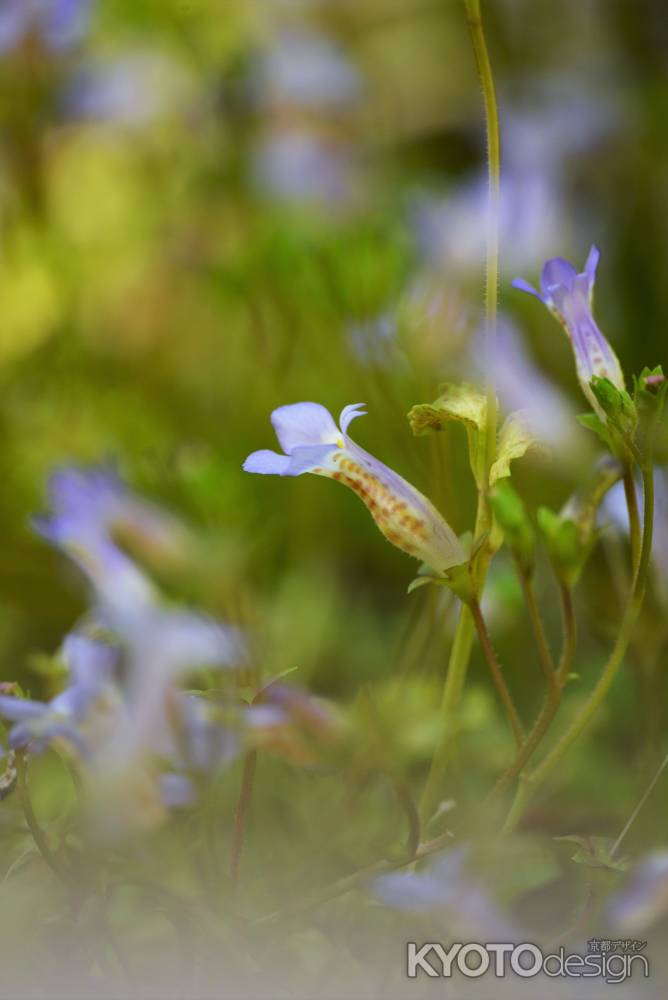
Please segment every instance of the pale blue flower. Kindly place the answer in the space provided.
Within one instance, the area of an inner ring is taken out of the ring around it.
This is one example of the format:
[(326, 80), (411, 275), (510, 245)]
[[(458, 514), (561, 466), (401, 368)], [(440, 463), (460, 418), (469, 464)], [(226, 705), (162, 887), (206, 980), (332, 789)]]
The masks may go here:
[(272, 423), (285, 454), (264, 450), (255, 452), (246, 459), (243, 469), (254, 473), (297, 476), (308, 472), (334, 479), (353, 489), (368, 507), (378, 527), (388, 540), (405, 552), (419, 559), (436, 572), (443, 574), (451, 567), (465, 562), (466, 556), (457, 536), (429, 500), (400, 476), (354, 443), (347, 433), (351, 421), (363, 414), (362, 404), (348, 405), (341, 411), (339, 428), (326, 408), (312, 401), (278, 407), (272, 414)]
[(259, 141), (255, 150), (252, 169), (254, 179), (260, 189), (276, 200), (315, 206), (338, 205), (348, 203), (354, 190), (354, 166), (350, 148), (347, 143), (326, 139), (298, 125), (286, 127), (270, 127)]
[(63, 740), (81, 754), (89, 755), (91, 748), (84, 724), (95, 703), (107, 695), (112, 687), (113, 676), (120, 652), (112, 646), (72, 632), (66, 639), (62, 648), (62, 658), (69, 671), (69, 682), (65, 689), (49, 702), (42, 702), (16, 697), (0, 695), (0, 717), (14, 723), (9, 736), (11, 748), (29, 747), (32, 752), (40, 752), (56, 739)]
[(130, 521), (138, 532), (159, 530), (153, 522), (160, 517), (148, 505), (142, 506), (134, 499), (114, 472), (108, 469), (86, 469), (67, 467), (54, 472), (49, 480), (48, 493), (53, 514), (33, 519), (33, 526), (37, 532), (68, 555), (82, 570), (91, 584), (101, 614), (112, 627), (138, 616), (154, 603), (156, 596), (154, 588), (148, 579), (113, 539), (114, 523), (123, 520)]
[(539, 291), (523, 279), (514, 279), (513, 286), (538, 298), (548, 307), (567, 333), (575, 356), (577, 375), (584, 393), (595, 411), (604, 420), (605, 416), (591, 388), (591, 381), (594, 376), (608, 379), (619, 389), (623, 390), (625, 386), (623, 373), (616, 354), (599, 329), (592, 315), (593, 291), (600, 253), (597, 247), (592, 246), (583, 272), (578, 273), (571, 263), (560, 257), (550, 259), (545, 264), (542, 271)]
[(261, 90), (261, 98), (267, 104), (284, 103), (316, 110), (338, 110), (351, 104), (358, 97), (361, 87), (360, 77), (354, 67), (335, 43), (323, 35), (303, 28), (280, 31), (274, 43), (260, 59), (257, 85)]
[(437, 915), (447, 924), (462, 932), (487, 937), (492, 940), (512, 939), (513, 929), (508, 918), (503, 915), (480, 882), (476, 881), (467, 871), (469, 851), (466, 847), (458, 847), (431, 858), (422, 870), (410, 872), (396, 872), (376, 878), (372, 884), (373, 893), (384, 903), (393, 908), (410, 913)]
[(608, 916), (614, 926), (625, 933), (641, 933), (668, 915), (668, 850), (662, 849), (653, 852), (643, 858), (630, 875), (628, 882), (622, 890), (614, 896), (608, 907)]

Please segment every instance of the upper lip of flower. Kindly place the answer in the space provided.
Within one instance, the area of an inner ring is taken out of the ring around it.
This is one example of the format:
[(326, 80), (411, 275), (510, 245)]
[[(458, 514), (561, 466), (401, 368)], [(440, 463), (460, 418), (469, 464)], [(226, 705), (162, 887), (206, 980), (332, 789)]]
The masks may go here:
[(540, 292), (526, 280), (519, 278), (512, 281), (513, 287), (533, 295), (545, 303), (548, 307), (561, 313), (561, 304), (565, 296), (581, 296), (591, 308), (594, 284), (601, 251), (596, 245), (592, 245), (583, 272), (578, 273), (573, 265), (561, 256), (547, 260), (542, 269), (540, 281)]

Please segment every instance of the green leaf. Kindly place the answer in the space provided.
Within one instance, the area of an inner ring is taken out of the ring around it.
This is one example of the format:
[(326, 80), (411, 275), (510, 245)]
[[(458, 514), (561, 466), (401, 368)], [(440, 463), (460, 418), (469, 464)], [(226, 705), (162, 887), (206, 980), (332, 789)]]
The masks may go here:
[(513, 460), (523, 457), (531, 449), (535, 449), (539, 446), (531, 431), (525, 415), (521, 410), (509, 415), (504, 422), (499, 435), (497, 454), (497, 458), (490, 470), (490, 486), (500, 479), (511, 475), (510, 464)]
[(469, 428), (479, 431), (484, 428), (486, 417), (486, 398), (476, 387), (467, 383), (453, 384), (441, 385), (442, 393), (433, 404), (420, 404), (413, 407), (408, 415), (411, 428), (415, 434), (420, 434), (432, 429), (441, 430), (448, 423), (454, 421), (463, 423)]
[[(590, 383), (593, 394), (605, 414), (609, 428), (620, 436), (622, 443), (633, 439), (638, 423), (638, 414), (635, 403), (627, 391), (616, 386), (610, 379), (594, 376)], [(611, 441), (615, 444), (614, 432)]]
[(533, 565), (535, 544), (535, 534), (523, 502), (508, 480), (501, 480), (490, 493), (490, 502), (498, 524), (502, 531), (506, 542), (515, 555), (523, 569), (530, 571)]
[(590, 430), (597, 435), (605, 447), (612, 451), (612, 442), (607, 428), (601, 419), (594, 412), (577, 415), (577, 419), (581, 425)]
[(577, 849), (571, 858), (574, 862), (593, 868), (601, 868), (620, 871), (626, 871), (629, 866), (628, 858), (616, 858), (612, 855), (613, 839), (608, 837), (569, 835), (553, 838), (557, 841), (563, 841), (575, 844)]
[(569, 587), (574, 586), (581, 574), (587, 559), (596, 541), (596, 535), (592, 532), (588, 538), (575, 521), (566, 515), (556, 513), (545, 507), (540, 507), (537, 513), (538, 526), (543, 536), (551, 563), (558, 578)]
[(487, 407), (485, 395), (476, 387), (467, 383), (441, 385), (441, 396), (432, 404), (420, 404), (413, 407), (408, 415), (409, 422), (414, 434), (419, 435), (431, 430), (442, 430), (450, 421), (463, 424), (467, 433), (470, 466), (478, 488), (482, 490), (484, 483), (485, 459), (485, 434)]

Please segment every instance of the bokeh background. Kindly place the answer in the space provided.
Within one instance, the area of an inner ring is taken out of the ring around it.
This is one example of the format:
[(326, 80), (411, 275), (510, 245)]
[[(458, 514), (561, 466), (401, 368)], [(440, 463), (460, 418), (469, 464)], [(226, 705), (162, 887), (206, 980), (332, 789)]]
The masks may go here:
[[(36, 695), (48, 693), (39, 658), (55, 650), (88, 601), (81, 577), (30, 530), (30, 517), (44, 507), (47, 475), (62, 463), (112, 461), (133, 488), (179, 515), (197, 540), (189, 561), (162, 581), (167, 592), (249, 630), (256, 669), (266, 678), (292, 668), (295, 682), (359, 715), (360, 693), (368, 690), (382, 717), (382, 745), (411, 780), (423, 777), (436, 734), (438, 699), (455, 610), (429, 587), (405, 596), (416, 567), (383, 540), (354, 495), (316, 477), (287, 480), (244, 475), (241, 462), (253, 449), (274, 446), (269, 414), (277, 405), (311, 399), (337, 412), (348, 403), (365, 401), (369, 415), (354, 425), (355, 439), (430, 495), (459, 533), (472, 527), (475, 501), (462, 434), (412, 438), (405, 414), (414, 403), (431, 401), (444, 380), (483, 378), (480, 341), (484, 250), (485, 147), (477, 78), (461, 3), (449, 0), (4, 0), (0, 5), (0, 549), (0, 680), (19, 680)], [(559, 508), (591, 471), (599, 445), (574, 419), (583, 408), (566, 339), (544, 308), (509, 287), (515, 275), (535, 281), (544, 259), (560, 253), (581, 266), (592, 242), (602, 248), (595, 312), (628, 374), (667, 360), (668, 312), (668, 21), (663, 0), (488, 0), (484, 9), (500, 102), (503, 164), (499, 394), (503, 410), (528, 407), (549, 453), (530, 456), (518, 470), (518, 485), (529, 502)], [(317, 881), (374, 860), (403, 823), (390, 792), (358, 760), (344, 809), (331, 776), (317, 780), (284, 763), (261, 763), (246, 862), (248, 909), (259, 913)], [(528, 836), (618, 833), (665, 751), (665, 613), (656, 594), (603, 718), (527, 817)], [(608, 528), (577, 593), (581, 640), (571, 712), (600, 669), (618, 620), (626, 553), (622, 532)], [(450, 797), (462, 807), (488, 790), (512, 745), (475, 649)], [(497, 558), (486, 599), (491, 630), (522, 712), (532, 715), (542, 696), (520, 596), (509, 561)], [(531, 840), (519, 847), (502, 892), (510, 900), (535, 886), (537, 914), (553, 899), (563, 925), (585, 891), (565, 845)], [(323, 928), (316, 918), (293, 933), (289, 952), (304, 990), (352, 944), (340, 926), (369, 927), (369, 909), (350, 906)], [(628, 842), (638, 855), (665, 842), (665, 785), (643, 811)], [(3, 927), (49, 912), (48, 890), (20, 886), (0, 918)], [(162, 928), (150, 925), (148, 901), (136, 899), (121, 916), (134, 940), (161, 941)], [(543, 566), (537, 580), (552, 641), (558, 637), (558, 606)], [(41, 783), (44, 814), (58, 821), (61, 789), (56, 778)], [(178, 852), (170, 840), (154, 855), (155, 865), (179, 867)], [(222, 816), (229, 816), (238, 772), (222, 787)], [(375, 910), (380, 950), (390, 933)], [(668, 575), (668, 551), (661, 549), (659, 571)], [(366, 766), (377, 751), (359, 745)]]

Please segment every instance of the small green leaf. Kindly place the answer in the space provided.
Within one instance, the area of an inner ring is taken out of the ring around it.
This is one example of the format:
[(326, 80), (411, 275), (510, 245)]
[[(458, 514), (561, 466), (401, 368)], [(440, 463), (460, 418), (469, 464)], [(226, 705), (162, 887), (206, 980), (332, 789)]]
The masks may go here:
[(615, 859), (612, 853), (614, 842), (610, 837), (567, 835), (553, 838), (557, 841), (563, 841), (575, 844), (577, 849), (570, 859), (575, 862), (592, 868), (625, 871), (629, 868), (628, 859), (624, 858)]
[(613, 452), (621, 457), (626, 454), (628, 442), (633, 441), (638, 424), (638, 413), (634, 401), (626, 390), (617, 386), (607, 378), (593, 376), (590, 385), (595, 398), (605, 415), (606, 421), (609, 429)]
[(457, 384), (453, 383), (441, 386), (441, 396), (432, 404), (415, 405), (407, 415), (414, 434), (419, 435), (431, 430), (442, 430), (446, 424), (453, 422), (464, 424), (467, 434), (470, 466), (478, 488), (482, 490), (484, 483), (485, 459), (485, 434), (487, 407), (486, 397), (479, 389), (468, 383)]
[(441, 386), (441, 396), (432, 404), (420, 404), (413, 407), (409, 413), (409, 421), (414, 434), (420, 434), (430, 430), (441, 430), (448, 423), (454, 421), (463, 423), (468, 427), (479, 431), (484, 428), (486, 417), (486, 398), (476, 387), (467, 383), (457, 384), (453, 383)]
[(520, 410), (509, 415), (504, 422), (499, 435), (497, 454), (497, 458), (490, 470), (490, 486), (500, 479), (511, 475), (510, 464), (513, 460), (523, 457), (531, 449), (535, 449), (539, 446), (531, 431), (525, 414)]
[(612, 442), (607, 428), (601, 419), (594, 412), (577, 415), (577, 419), (581, 425), (590, 430), (597, 435), (606, 448), (612, 451)]
[(535, 543), (534, 531), (523, 503), (521, 499), (507, 479), (496, 484), (490, 495), (490, 502), (498, 524), (502, 531), (506, 542), (524, 570), (529, 572), (533, 566)]

